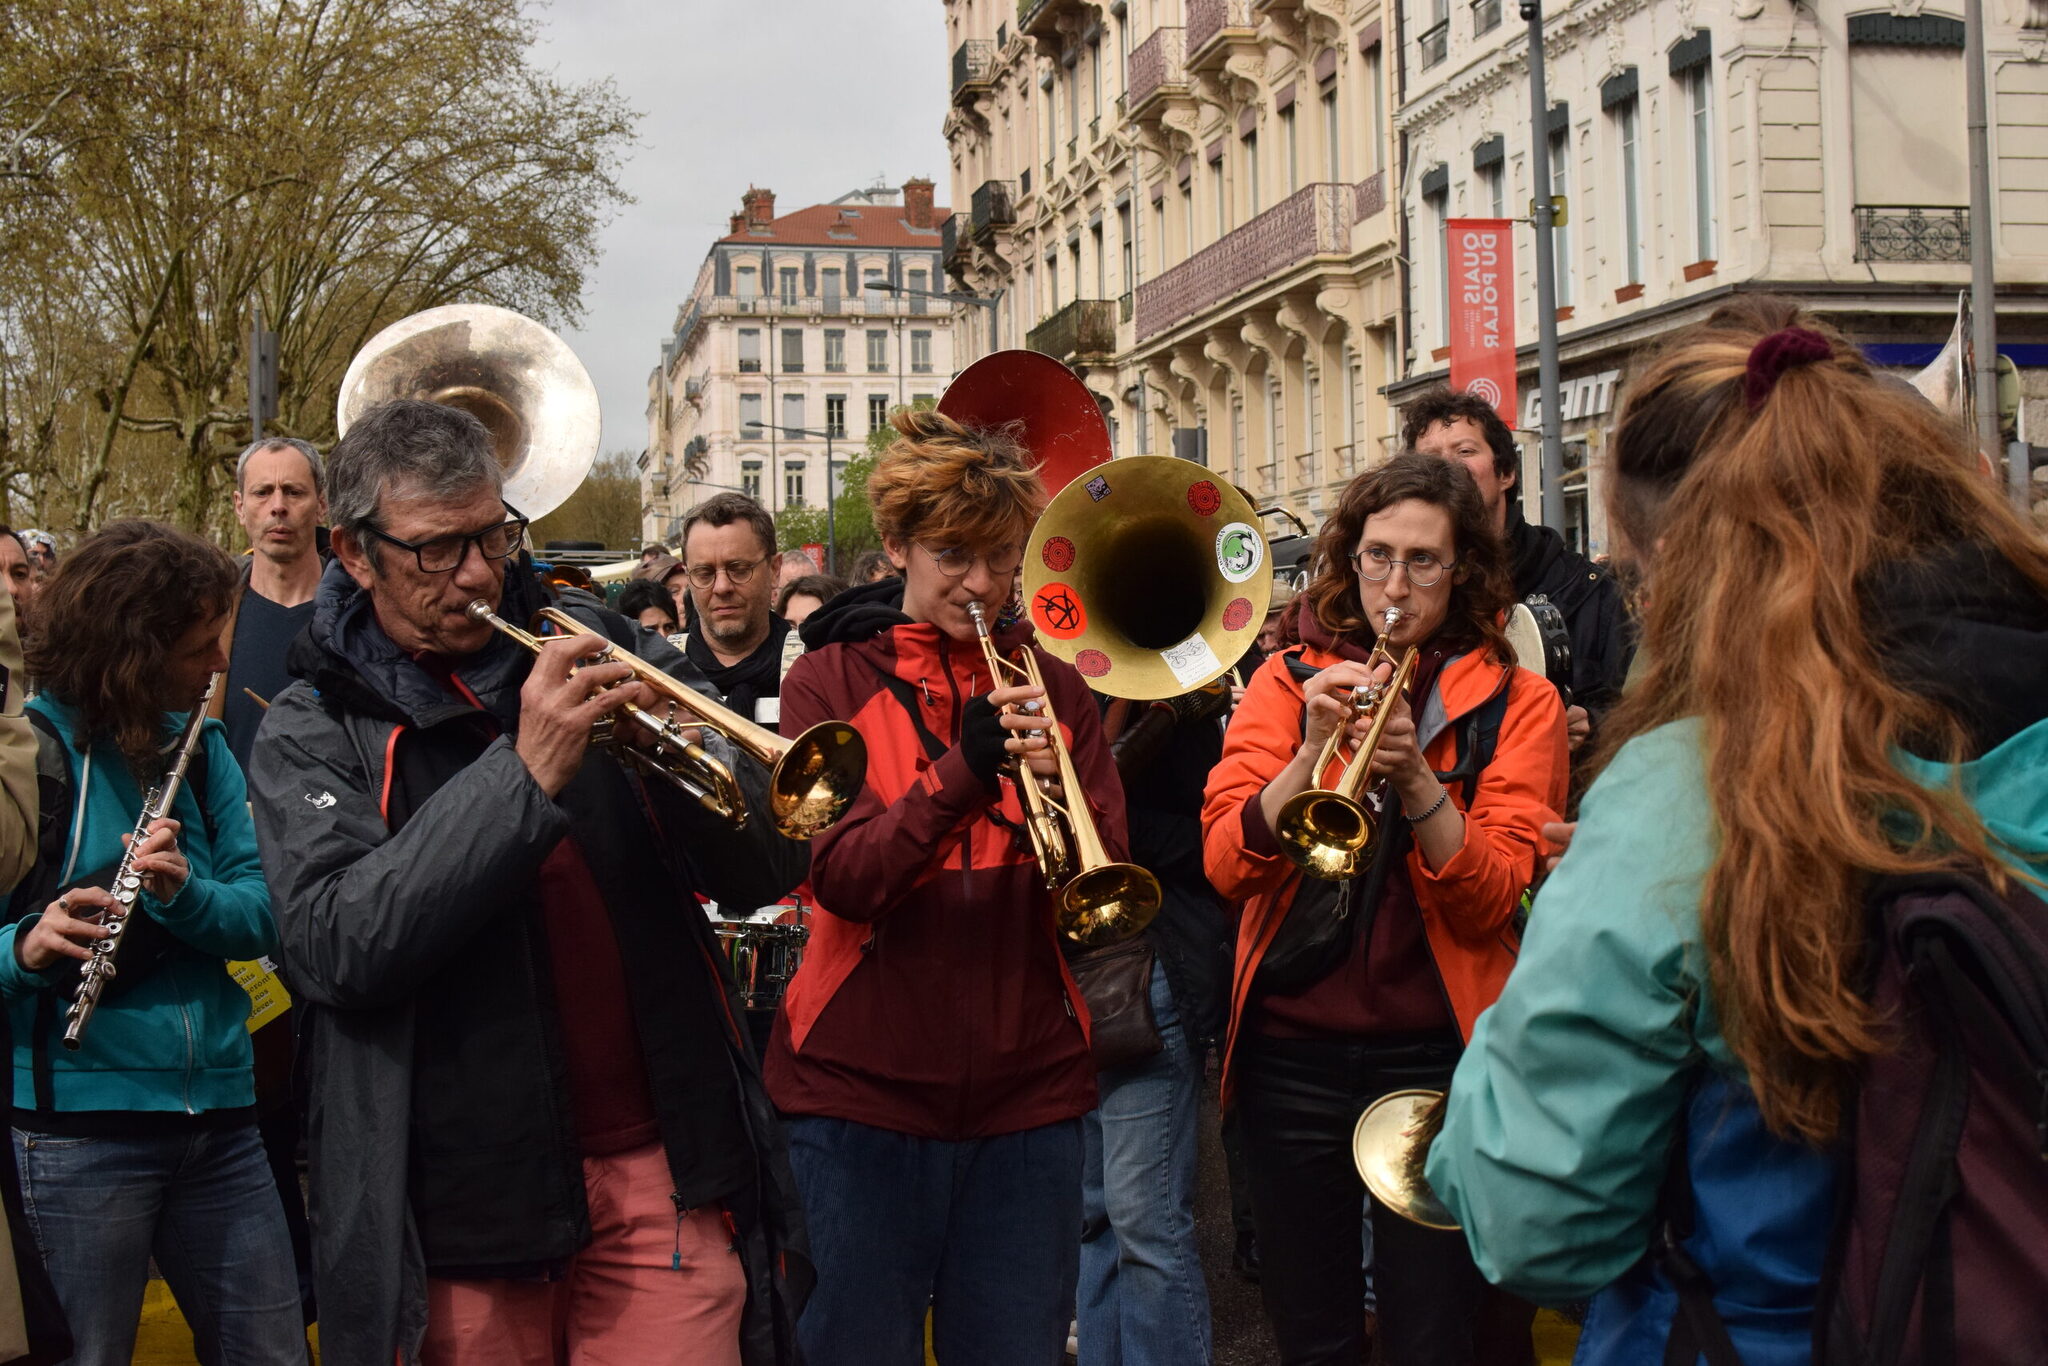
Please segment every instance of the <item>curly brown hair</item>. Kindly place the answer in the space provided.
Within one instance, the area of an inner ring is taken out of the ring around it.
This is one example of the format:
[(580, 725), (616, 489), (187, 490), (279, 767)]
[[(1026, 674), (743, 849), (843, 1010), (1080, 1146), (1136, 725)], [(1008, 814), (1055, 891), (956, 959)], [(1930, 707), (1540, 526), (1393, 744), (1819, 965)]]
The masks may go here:
[(1494, 532), (1482, 497), (1469, 471), (1460, 463), (1410, 451), (1355, 478), (1341, 493), (1336, 511), (1324, 524), (1316, 544), (1316, 574), (1305, 591), (1305, 608), (1330, 636), (1367, 647), (1378, 635), (1364, 613), (1352, 556), (1367, 519), (1399, 502), (1415, 500), (1443, 509), (1451, 519), (1455, 542), (1449, 614), (1436, 639), (1451, 650), (1489, 649), (1502, 662), (1513, 661), (1501, 620), (1514, 598), (1505, 546)]
[(1048, 498), (1033, 459), (1020, 441), (1021, 423), (995, 428), (969, 428), (933, 409), (897, 409), (889, 419), (899, 434), (879, 459), (867, 485), (876, 528), (885, 539), (897, 541), (932, 540), (947, 546), (995, 546), (1023, 539)]
[(27, 645), (27, 667), (41, 687), (79, 712), (82, 732), (74, 738), (81, 748), (103, 735), (111, 738), (138, 777), (154, 772), (164, 736), (163, 665), (167, 648), (198, 625), (225, 617), (240, 583), (237, 567), (221, 549), (176, 528), (142, 519), (112, 523), (59, 562), (38, 598), (39, 630)]
[(1434, 426), (1465, 420), (1479, 428), (1492, 451), (1495, 475), (1503, 479), (1520, 471), (1520, 455), (1511, 430), (1492, 404), (1474, 394), (1440, 386), (1426, 391), (1404, 406), (1401, 442), (1404, 449), (1412, 449)]

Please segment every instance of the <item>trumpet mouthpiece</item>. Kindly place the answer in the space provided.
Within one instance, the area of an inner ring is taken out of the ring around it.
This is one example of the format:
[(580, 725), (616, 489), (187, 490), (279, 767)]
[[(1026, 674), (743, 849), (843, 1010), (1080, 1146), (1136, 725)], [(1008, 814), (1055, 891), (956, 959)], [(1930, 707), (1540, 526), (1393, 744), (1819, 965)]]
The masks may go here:
[(1390, 630), (1397, 625), (1404, 614), (1401, 608), (1395, 607), (1388, 607), (1383, 614), (1383, 630)]
[(467, 615), (472, 619), (480, 622), (488, 620), (494, 613), (492, 607), (483, 600), (479, 599), (471, 602), (465, 610)]

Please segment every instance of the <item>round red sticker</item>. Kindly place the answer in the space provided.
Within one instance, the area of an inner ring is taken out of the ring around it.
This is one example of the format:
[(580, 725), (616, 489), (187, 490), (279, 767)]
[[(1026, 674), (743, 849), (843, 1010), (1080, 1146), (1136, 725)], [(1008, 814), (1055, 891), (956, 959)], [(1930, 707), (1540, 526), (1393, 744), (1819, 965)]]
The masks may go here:
[(1044, 585), (1032, 596), (1031, 611), (1033, 621), (1041, 632), (1056, 639), (1071, 640), (1084, 633), (1087, 626), (1086, 611), (1077, 594), (1065, 583), (1057, 581)]
[(1075, 669), (1086, 677), (1099, 678), (1110, 672), (1112, 661), (1105, 652), (1094, 649), (1087, 649), (1079, 652), (1074, 661)]
[(1055, 536), (1048, 539), (1043, 545), (1041, 551), (1042, 561), (1048, 569), (1056, 573), (1065, 571), (1072, 567), (1076, 556), (1074, 544), (1069, 538), (1062, 536)]
[(1191, 485), (1187, 492), (1187, 503), (1197, 515), (1205, 517), (1212, 515), (1220, 508), (1221, 503), (1220, 494), (1212, 481), (1202, 480)]
[(1238, 597), (1227, 604), (1221, 616), (1221, 622), (1225, 630), (1234, 631), (1241, 629), (1249, 623), (1252, 613), (1252, 604), (1248, 598)]

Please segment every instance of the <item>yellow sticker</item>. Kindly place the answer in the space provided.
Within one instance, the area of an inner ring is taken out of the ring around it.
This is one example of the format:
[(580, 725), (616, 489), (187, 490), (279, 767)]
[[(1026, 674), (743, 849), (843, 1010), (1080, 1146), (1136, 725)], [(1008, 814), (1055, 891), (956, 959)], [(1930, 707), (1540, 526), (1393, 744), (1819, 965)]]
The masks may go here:
[(267, 958), (257, 960), (228, 962), (227, 967), (232, 977), (250, 997), (251, 1009), (247, 1022), (247, 1028), (252, 1034), (290, 1009), (291, 999), (275, 972), (275, 964)]

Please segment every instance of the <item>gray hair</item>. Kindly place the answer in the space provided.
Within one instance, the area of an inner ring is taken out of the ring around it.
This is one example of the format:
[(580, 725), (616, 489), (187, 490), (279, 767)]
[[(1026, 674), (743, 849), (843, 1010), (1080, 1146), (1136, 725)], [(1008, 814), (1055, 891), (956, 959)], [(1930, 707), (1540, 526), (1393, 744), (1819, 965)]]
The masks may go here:
[(310, 467), (316, 496), (324, 497), (326, 492), (326, 473), (324, 460), (315, 447), (301, 439), (280, 436), (276, 437), (263, 437), (251, 442), (240, 454), (236, 462), (235, 480), (237, 492), (244, 489), (246, 466), (253, 456), (264, 451), (287, 449), (296, 451), (306, 459)]
[(406, 495), (445, 501), (485, 485), (502, 492), (504, 474), (495, 457), (489, 432), (475, 416), (454, 408), (421, 400), (399, 399), (377, 406), (357, 418), (331, 454), (330, 521), (333, 529), (361, 539), (362, 529), (375, 521), (383, 495), (400, 486)]

